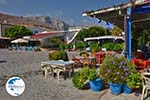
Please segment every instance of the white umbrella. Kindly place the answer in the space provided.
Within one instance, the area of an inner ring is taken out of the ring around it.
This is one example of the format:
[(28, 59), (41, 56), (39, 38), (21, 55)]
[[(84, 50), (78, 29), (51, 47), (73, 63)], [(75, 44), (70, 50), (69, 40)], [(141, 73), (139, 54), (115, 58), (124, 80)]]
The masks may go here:
[(19, 38), (17, 39), (10, 42), (12, 43), (28, 43), (28, 41), (21, 38)]

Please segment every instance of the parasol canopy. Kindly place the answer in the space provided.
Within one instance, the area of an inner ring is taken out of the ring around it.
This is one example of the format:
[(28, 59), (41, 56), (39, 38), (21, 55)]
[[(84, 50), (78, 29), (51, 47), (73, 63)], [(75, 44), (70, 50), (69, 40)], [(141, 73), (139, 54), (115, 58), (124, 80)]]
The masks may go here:
[(24, 39), (20, 38), (16, 39), (10, 42), (13, 43), (28, 43), (28, 41)]

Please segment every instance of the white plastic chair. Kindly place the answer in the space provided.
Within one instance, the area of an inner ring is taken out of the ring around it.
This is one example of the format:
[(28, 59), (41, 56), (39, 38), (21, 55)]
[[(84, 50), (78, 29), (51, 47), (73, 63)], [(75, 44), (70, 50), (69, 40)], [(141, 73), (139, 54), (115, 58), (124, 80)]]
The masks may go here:
[(150, 90), (150, 73), (146, 72), (142, 73), (141, 72), (143, 83), (143, 88), (142, 92), (141, 99), (142, 100), (146, 97), (147, 97), (148, 90)]
[[(57, 76), (58, 81), (59, 79), (60, 72), (62, 72), (64, 71), (62, 66), (62, 69), (60, 66), (52, 65), (51, 64), (53, 77), (54, 77), (55, 72)], [(64, 60), (60, 60), (58, 61), (62, 61)]]
[(44, 77), (47, 78), (47, 76), (50, 69), (51, 73), (52, 71), (51, 67), (47, 65), (41, 64)]

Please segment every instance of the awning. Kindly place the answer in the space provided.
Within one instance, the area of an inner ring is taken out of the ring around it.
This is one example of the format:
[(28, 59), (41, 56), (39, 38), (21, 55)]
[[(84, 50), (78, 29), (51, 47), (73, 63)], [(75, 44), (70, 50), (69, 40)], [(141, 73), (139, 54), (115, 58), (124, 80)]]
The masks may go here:
[[(99, 20), (103, 20), (108, 21), (119, 27), (124, 30), (124, 24), (125, 24), (124, 22), (126, 15), (127, 17), (126, 12), (128, 7), (132, 6), (132, 4), (130, 3), (121, 3), (123, 4), (112, 6), (114, 7), (107, 8), (103, 8), (93, 11), (89, 11), (83, 12), (82, 16), (89, 16), (94, 18), (98, 18)], [(135, 3), (135, 4), (132, 8), (131, 20), (132, 24), (132, 28), (137, 29), (150, 29), (150, 5), (149, 7), (150, 3), (148, 2), (139, 2), (139, 0), (137, 0)]]
[(132, 14), (139, 14), (150, 13), (150, 5), (146, 5), (144, 6), (140, 6), (142, 7), (135, 8), (132, 10)]
[(12, 43), (28, 43), (28, 41), (21, 38), (19, 38), (17, 39), (10, 42)]
[(131, 2), (127, 4), (124, 4), (116, 5), (110, 8), (102, 8), (98, 10), (94, 11), (87, 11), (83, 13), (83, 16), (89, 16), (94, 18), (98, 18), (100, 20), (105, 20), (107, 23), (108, 21), (116, 25), (125, 31), (126, 34), (125, 35), (125, 52), (128, 60), (131, 60), (131, 27), (135, 32), (139, 32), (139, 30), (141, 31), (145, 29), (150, 29), (150, 9), (149, 4), (150, 6), (149, 0), (136, 0), (135, 2)]

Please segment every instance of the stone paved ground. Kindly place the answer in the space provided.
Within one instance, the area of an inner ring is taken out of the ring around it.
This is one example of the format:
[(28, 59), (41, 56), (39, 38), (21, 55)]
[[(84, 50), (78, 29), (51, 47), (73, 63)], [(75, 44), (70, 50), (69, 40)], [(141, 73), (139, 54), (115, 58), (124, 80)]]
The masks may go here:
[[(0, 48), (0, 100), (140, 100), (141, 94), (138, 94), (138, 96), (135, 96), (135, 93), (129, 94), (112, 95), (109, 89), (105, 89), (99, 92), (94, 92), (89, 89), (87, 90), (79, 90), (75, 88), (74, 87), (72, 83), (71, 78), (68, 79), (64, 81), (62, 77), (60, 81), (58, 81), (55, 79), (51, 78), (50, 74), (47, 79), (44, 78), (40, 69), (40, 62), (43, 61), (48, 60), (47, 56), (48, 54), (48, 52), (22, 52), (10, 51), (2, 49), (2, 51)], [(13, 97), (9, 95), (6, 91), (5, 86), (5, 84), (8, 78), (13, 75), (13, 76), (20, 76), (25, 82), (26, 88), (24, 93), (21, 96), (17, 97)], [(150, 97), (146, 99), (146, 100), (150, 100)]]
[[(0, 89), (1, 90), (0, 95), (0, 100), (140, 100), (140, 94), (139, 96), (135, 96), (135, 93), (129, 94), (123, 94), (123, 93), (119, 95), (112, 95), (109, 89), (103, 89), (102, 91), (98, 92), (94, 92), (91, 90), (90, 89), (86, 90), (79, 90), (73, 87), (73, 85), (70, 78), (64, 81), (62, 77), (60, 81), (56, 81), (58, 80), (50, 77), (50, 76), (46, 79), (41, 75), (40, 74), (38, 75), (25, 78), (23, 78), (26, 84), (26, 88), (24, 93), (21, 96), (17, 97), (13, 97), (8, 94), (5, 89), (5, 86), (1, 86)], [(145, 100), (150, 100), (150, 98), (149, 98)]]

